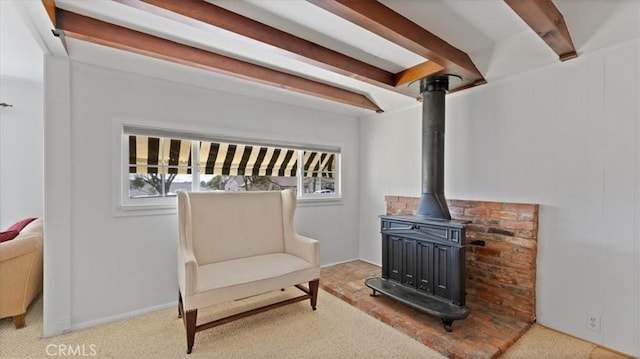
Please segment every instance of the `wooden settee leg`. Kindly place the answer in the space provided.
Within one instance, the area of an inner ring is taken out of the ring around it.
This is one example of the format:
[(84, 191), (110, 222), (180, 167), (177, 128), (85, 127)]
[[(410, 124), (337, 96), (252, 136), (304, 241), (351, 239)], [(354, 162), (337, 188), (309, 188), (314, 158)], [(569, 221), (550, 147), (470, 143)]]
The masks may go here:
[(14, 317), (14, 324), (16, 329), (18, 329), (22, 328), (26, 326), (25, 315), (26, 314), (20, 314), (15, 316)]
[(311, 306), (314, 311), (316, 310), (317, 299), (319, 283), (319, 279), (315, 279), (317, 280), (310, 281), (309, 284), (309, 291)]
[(184, 321), (186, 330), (187, 342), (187, 354), (190, 354), (192, 351), (192, 347), (193, 347), (196, 330), (197, 309), (193, 309), (195, 310), (190, 310), (184, 313)]

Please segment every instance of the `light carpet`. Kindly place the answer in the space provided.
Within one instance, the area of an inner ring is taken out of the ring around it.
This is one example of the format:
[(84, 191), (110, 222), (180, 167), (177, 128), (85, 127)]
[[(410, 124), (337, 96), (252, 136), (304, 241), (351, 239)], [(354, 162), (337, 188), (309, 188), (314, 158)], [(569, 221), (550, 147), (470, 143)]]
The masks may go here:
[[(33, 303), (26, 317), (27, 327), (15, 330), (11, 317), (0, 320), (0, 358), (36, 358), (65, 357), (59, 353), (60, 348), (83, 349), (85, 356), (97, 358), (329, 358), (445, 358), (440, 354), (320, 289), (317, 310), (312, 312), (308, 301), (299, 302), (197, 333), (192, 354), (187, 355), (185, 333), (182, 320), (177, 317), (177, 308), (164, 310), (117, 322), (49, 338), (42, 339), (42, 298)], [(299, 291), (293, 288), (282, 292), (273, 292), (264, 295), (214, 307), (198, 313), (198, 323), (298, 295)]]
[(506, 359), (528, 359), (532, 358), (549, 359), (559, 359), (563, 358), (580, 359), (589, 359), (596, 345), (549, 329), (536, 324), (534, 324), (514, 345), (509, 348), (501, 358)]

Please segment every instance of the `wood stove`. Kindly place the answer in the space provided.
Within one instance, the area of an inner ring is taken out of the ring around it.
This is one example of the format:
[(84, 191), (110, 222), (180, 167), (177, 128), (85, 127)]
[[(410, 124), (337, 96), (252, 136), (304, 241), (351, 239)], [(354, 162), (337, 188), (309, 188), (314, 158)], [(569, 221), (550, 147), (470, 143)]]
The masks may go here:
[(373, 290), (373, 297), (379, 292), (423, 312), (440, 318), (446, 331), (451, 332), (453, 320), (465, 319), (470, 312), (465, 305), (465, 227), (467, 222), (452, 220), (444, 194), (444, 162), (445, 96), (451, 81), (460, 81), (459, 77), (448, 75), (437, 75), (420, 80), (420, 90), (423, 95), (422, 144), (422, 196), (415, 216), (381, 216), (382, 252), (382, 276), (365, 280), (365, 285)]

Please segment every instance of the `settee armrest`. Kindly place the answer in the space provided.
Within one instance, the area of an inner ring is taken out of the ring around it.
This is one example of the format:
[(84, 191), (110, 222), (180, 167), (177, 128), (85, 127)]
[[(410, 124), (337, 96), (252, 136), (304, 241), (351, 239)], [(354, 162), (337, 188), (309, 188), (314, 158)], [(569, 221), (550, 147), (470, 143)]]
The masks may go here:
[(33, 233), (35, 234), (26, 234), (20, 235), (12, 240), (4, 242), (0, 245), (0, 263), (16, 258), (36, 252), (42, 245), (42, 238), (40, 234)]
[(316, 266), (320, 266), (319, 253), (319, 243), (317, 240), (302, 236), (294, 232), (286, 243), (286, 252), (297, 256)]
[(196, 291), (198, 271), (198, 265), (195, 256), (191, 253), (181, 249), (178, 250), (178, 276), (179, 284), (183, 297), (194, 295)]

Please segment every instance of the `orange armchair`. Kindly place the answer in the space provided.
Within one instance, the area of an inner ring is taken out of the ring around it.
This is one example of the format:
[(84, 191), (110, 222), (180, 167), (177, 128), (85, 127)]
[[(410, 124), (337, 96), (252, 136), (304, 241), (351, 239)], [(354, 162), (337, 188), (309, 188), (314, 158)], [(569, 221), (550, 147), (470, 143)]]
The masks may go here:
[(34, 298), (42, 291), (43, 281), (43, 218), (38, 218), (26, 226), (14, 239), (0, 243), (0, 318), (13, 317), (16, 328), (21, 328), (25, 326), (25, 316), (26, 310)]

